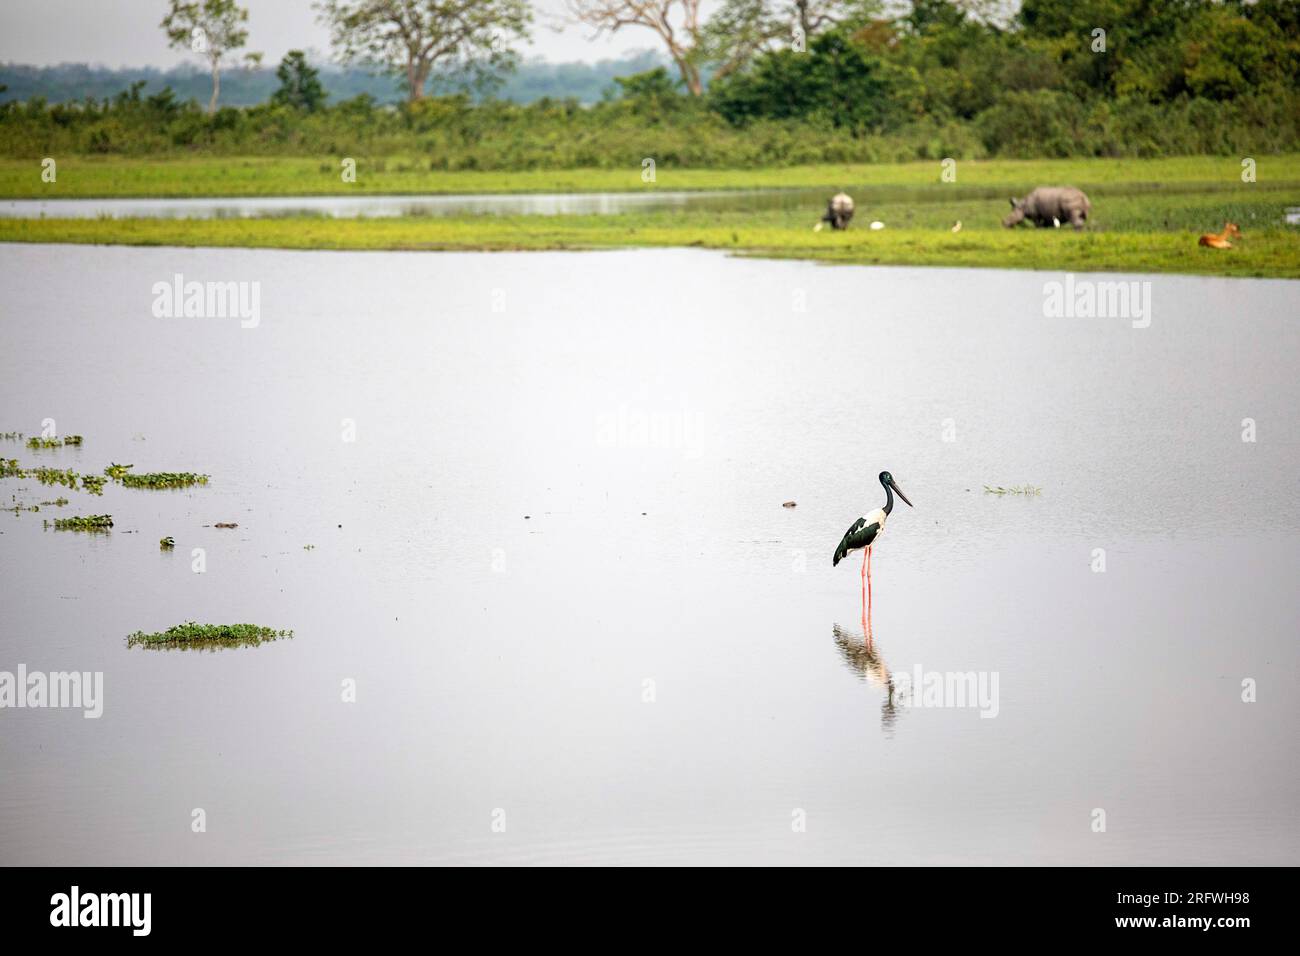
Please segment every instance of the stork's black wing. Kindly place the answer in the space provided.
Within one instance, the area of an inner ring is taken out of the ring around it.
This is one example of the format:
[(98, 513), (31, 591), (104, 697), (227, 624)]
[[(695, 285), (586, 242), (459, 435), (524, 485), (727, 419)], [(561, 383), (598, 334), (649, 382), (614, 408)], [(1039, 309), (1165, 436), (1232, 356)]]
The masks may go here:
[(850, 551), (866, 547), (870, 545), (879, 531), (881, 526), (878, 522), (868, 524), (865, 517), (858, 519), (848, 530), (834, 553), (833, 566), (837, 565)]

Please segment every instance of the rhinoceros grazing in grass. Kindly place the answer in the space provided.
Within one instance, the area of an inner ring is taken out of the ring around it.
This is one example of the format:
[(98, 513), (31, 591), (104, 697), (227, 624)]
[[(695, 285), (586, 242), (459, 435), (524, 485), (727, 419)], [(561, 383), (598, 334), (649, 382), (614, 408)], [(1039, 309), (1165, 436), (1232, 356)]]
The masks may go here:
[(818, 232), (822, 227), (823, 223), (830, 223), (833, 229), (838, 230), (846, 229), (849, 222), (853, 217), (855, 209), (853, 200), (848, 194), (841, 192), (836, 194), (829, 200), (826, 212), (814, 228)]
[(1082, 191), (1073, 187), (1037, 187), (1024, 199), (1011, 199), (1012, 212), (1003, 220), (1004, 227), (1014, 227), (1024, 220), (1029, 220), (1039, 227), (1059, 225), (1068, 222), (1077, 230), (1082, 229), (1091, 209), (1090, 201)]

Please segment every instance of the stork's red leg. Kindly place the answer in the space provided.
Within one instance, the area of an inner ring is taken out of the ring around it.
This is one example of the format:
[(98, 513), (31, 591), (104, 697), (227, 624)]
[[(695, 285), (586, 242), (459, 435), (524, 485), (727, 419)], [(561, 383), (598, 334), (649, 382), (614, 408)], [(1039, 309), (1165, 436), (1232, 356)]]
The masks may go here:
[(866, 549), (867, 554), (866, 563), (867, 606), (868, 620), (868, 629), (870, 632), (871, 606), (871, 587), (870, 566), (871, 546)]
[(867, 604), (867, 560), (869, 553), (869, 549), (864, 552), (864, 559), (861, 573), (862, 589), (862, 597), (864, 612), (864, 617)]

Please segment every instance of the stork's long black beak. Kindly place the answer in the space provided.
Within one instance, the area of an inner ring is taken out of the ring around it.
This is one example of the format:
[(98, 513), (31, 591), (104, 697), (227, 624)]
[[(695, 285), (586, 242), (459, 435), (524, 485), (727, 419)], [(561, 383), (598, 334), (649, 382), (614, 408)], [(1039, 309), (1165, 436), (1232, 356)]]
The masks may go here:
[(892, 479), (891, 479), (890, 483), (893, 489), (899, 496), (909, 507), (913, 507), (912, 503)]

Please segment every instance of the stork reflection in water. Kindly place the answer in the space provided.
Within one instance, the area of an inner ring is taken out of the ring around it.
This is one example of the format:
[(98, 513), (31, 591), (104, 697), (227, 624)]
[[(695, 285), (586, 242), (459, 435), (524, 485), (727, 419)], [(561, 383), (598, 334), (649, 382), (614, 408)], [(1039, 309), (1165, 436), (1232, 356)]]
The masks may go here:
[(890, 730), (897, 719), (898, 709), (895, 697), (895, 684), (891, 673), (869, 632), (865, 617), (862, 623), (861, 637), (851, 629), (837, 624), (833, 624), (833, 639), (846, 665), (860, 676), (864, 682), (878, 686), (886, 692), (881, 704), (881, 726)]

